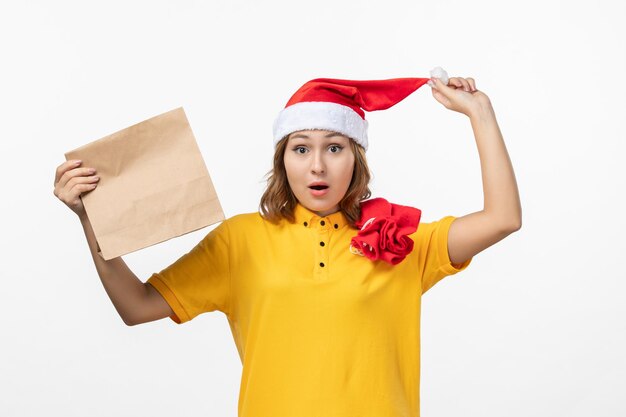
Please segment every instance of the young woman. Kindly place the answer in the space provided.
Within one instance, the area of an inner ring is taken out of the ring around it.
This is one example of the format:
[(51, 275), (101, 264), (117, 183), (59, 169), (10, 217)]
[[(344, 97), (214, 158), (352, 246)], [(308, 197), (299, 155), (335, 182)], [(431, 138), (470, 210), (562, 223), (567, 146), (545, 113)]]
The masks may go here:
[(419, 223), (421, 210), (370, 197), (369, 174), (365, 155), (368, 143), (364, 110), (381, 110), (393, 105), (430, 80), (417, 78), (371, 81), (316, 79), (304, 84), (281, 111), (274, 125), (275, 162), (258, 213), (239, 214), (224, 221), (178, 260), (142, 283), (119, 257), (106, 262), (98, 256), (95, 238), (79, 195), (94, 189), (98, 180), (91, 169), (69, 160), (57, 168), (54, 194), (77, 213), (83, 225), (96, 267), (107, 293), (126, 324), (133, 325), (167, 317), (181, 324), (203, 313), (218, 310), (226, 314), (243, 366), (238, 412), (240, 417), (375, 416), (419, 416), (420, 328), (421, 295), (444, 277), (466, 269), (474, 255), (521, 228), (521, 209), (514, 173), (489, 100), (471, 78), (452, 77), (448, 82), (432, 79), (432, 96), (447, 108), (469, 117), (481, 160), (484, 197), (484, 209), (461, 217), (447, 216), (429, 223)]

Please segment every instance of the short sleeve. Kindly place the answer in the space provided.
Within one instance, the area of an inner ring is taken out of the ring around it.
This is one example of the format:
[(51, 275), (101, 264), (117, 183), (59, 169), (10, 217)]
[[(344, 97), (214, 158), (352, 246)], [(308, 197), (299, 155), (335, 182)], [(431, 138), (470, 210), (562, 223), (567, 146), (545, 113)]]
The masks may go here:
[(161, 271), (152, 275), (147, 281), (161, 294), (172, 309), (174, 313), (170, 318), (175, 322), (180, 324), (190, 320), (202, 313), (218, 310), (228, 315), (230, 298), (229, 232), (226, 220), (217, 227), (207, 234), (198, 244), (172, 264)]
[(444, 277), (455, 274), (465, 269), (471, 262), (473, 258), (471, 258), (459, 265), (452, 264), (449, 257), (448, 246), (448, 234), (451, 224), (457, 218), (453, 216), (446, 216), (437, 221), (426, 223), (420, 223), (417, 230), (414, 235), (415, 248), (418, 252), (421, 275), (421, 282), (422, 294), (432, 287)]

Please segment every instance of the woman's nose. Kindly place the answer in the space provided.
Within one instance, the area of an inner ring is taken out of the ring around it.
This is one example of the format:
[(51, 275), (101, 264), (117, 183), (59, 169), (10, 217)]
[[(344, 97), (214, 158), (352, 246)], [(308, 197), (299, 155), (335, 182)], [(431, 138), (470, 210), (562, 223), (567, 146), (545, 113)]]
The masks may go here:
[(316, 152), (313, 157), (312, 160), (312, 164), (311, 169), (312, 173), (317, 174), (321, 174), (325, 172), (325, 163), (321, 154)]

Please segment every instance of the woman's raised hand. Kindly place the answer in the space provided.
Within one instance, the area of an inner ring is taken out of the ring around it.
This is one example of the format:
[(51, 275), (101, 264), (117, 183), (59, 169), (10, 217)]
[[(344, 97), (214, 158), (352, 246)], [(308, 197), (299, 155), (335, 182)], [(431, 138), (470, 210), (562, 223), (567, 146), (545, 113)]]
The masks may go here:
[(80, 167), (81, 161), (70, 160), (57, 167), (54, 184), (54, 195), (64, 203), (81, 218), (87, 215), (80, 197), (84, 193), (89, 192), (96, 188), (99, 177), (95, 175), (95, 169), (87, 167)]
[(481, 107), (487, 106), (491, 106), (488, 96), (482, 92), (476, 89), (475, 79), (471, 78), (453, 77), (449, 78), (448, 85), (444, 84), (439, 78), (432, 77), (434, 84), (432, 90), (433, 97), (447, 108), (451, 110), (456, 111), (469, 116)]

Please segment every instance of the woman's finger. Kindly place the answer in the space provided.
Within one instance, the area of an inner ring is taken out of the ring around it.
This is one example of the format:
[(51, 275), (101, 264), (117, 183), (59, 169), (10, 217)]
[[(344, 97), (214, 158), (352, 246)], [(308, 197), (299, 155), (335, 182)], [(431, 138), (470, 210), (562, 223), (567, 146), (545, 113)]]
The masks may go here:
[(97, 185), (97, 182), (80, 182), (80, 183), (73, 184), (71, 188), (67, 189), (64, 195), (66, 201), (71, 202), (75, 201), (83, 192), (94, 189)]
[(65, 162), (58, 166), (56, 170), (55, 175), (54, 185), (56, 186), (63, 174), (70, 169), (74, 168), (79, 166), (82, 161), (74, 160), (70, 160)]
[[(449, 90), (454, 88), (454, 86), (445, 85), (439, 78), (433, 78), (435, 81), (435, 86), (438, 91), (444, 95), (447, 95)], [(453, 82), (450, 78), (449, 83)]]
[(60, 188), (66, 187), (69, 182), (74, 178), (78, 177), (91, 175), (95, 174), (95, 169), (86, 167), (81, 167), (79, 168), (74, 168), (64, 172), (61, 176), (59, 180), (55, 185), (55, 187), (62, 187)]
[(449, 108), (451, 103), (449, 98), (450, 92), (454, 87), (450, 87), (445, 85), (439, 78), (433, 78), (435, 84), (432, 93), (434, 98), (446, 107)]
[(95, 176), (91, 176), (87, 177), (83, 176), (77, 176), (70, 179), (62, 189), (61, 187), (58, 197), (66, 203), (75, 204), (82, 193), (95, 189), (99, 181), (99, 177)]
[(467, 80), (461, 77), (458, 79), (461, 81), (462, 85), (462, 87), (464, 90), (469, 92), (471, 88)]
[(472, 78), (470, 77), (466, 78), (466, 79), (470, 85), (472, 91), (476, 91), (476, 87), (475, 80)]
[(453, 77), (449, 79), (449, 85), (452, 84), (452, 86), (456, 87), (457, 88), (462, 88), (463, 85), (459, 77)]
[(80, 184), (89, 183), (93, 183), (97, 182), (100, 178), (96, 175), (86, 176), (82, 176), (78, 175), (80, 176), (75, 176), (70, 179), (66, 184), (64, 188), (68, 191), (72, 190), (76, 185)]

